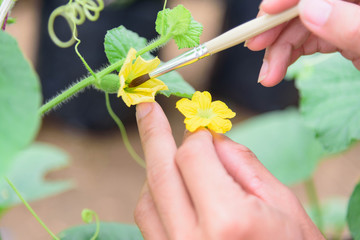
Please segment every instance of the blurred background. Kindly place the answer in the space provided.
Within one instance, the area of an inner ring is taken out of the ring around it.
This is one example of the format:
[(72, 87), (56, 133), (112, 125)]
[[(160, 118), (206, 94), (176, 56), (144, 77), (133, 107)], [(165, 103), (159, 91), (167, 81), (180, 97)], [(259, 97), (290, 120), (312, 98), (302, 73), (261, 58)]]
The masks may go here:
[[(55, 233), (74, 225), (81, 224), (81, 209), (89, 208), (97, 212), (102, 221), (110, 221), (133, 223), (133, 213), (139, 193), (145, 179), (144, 170), (133, 161), (126, 149), (117, 128), (107, 113), (103, 94), (93, 89), (87, 89), (61, 107), (45, 116), (37, 141), (53, 144), (68, 153), (70, 162), (66, 168), (51, 172), (46, 177), (49, 181), (56, 180), (71, 179), (75, 185), (71, 190), (48, 198), (32, 202), (32, 206), (44, 221)], [(239, 123), (258, 114), (297, 105), (298, 95), (292, 81), (285, 81), (273, 88), (266, 88), (257, 83), (258, 72), (262, 63), (263, 52), (252, 52), (240, 45), (198, 62), (179, 71), (185, 79), (197, 90), (210, 90), (215, 98), (226, 102), (237, 114), (234, 123)], [(36, 68), (42, 83), (44, 102), (84, 75), (86, 71), (81, 62), (75, 54), (73, 47), (62, 49), (52, 44), (47, 31), (47, 21), (51, 12), (58, 6), (66, 3), (66, 1), (34, 0), (18, 1), (11, 15), (17, 19), (16, 24), (7, 27), (7, 31), (17, 39), (23, 52)], [(107, 62), (104, 52), (103, 40), (107, 30), (122, 25), (129, 29), (150, 40), (156, 37), (154, 22), (158, 11), (162, 9), (163, 0), (120, 0), (105, 8), (97, 22), (86, 21), (84, 25), (78, 27), (79, 37), (82, 41), (78, 49), (93, 69), (104, 66)], [(169, 5), (182, 4), (192, 12), (194, 19), (203, 24), (204, 31), (200, 42), (204, 42), (227, 30), (255, 17), (257, 13), (260, 0), (184, 0), (180, 1), (170, 0)], [(335, 195), (348, 197), (358, 179), (360, 164), (355, 161), (360, 149), (357, 147), (320, 165), (316, 172), (315, 180), (321, 199)], [(50, 238), (23, 205), (18, 205), (6, 213), (0, 221), (1, 230), (5, 233), (5, 239), (29, 239), (44, 240)], [(113, 95), (112, 106), (126, 125), (130, 141), (141, 156), (142, 152), (134, 116), (134, 107), (129, 109)], [(183, 116), (174, 108), (177, 98), (158, 96), (157, 100), (163, 107), (171, 123), (176, 141), (180, 144), (184, 131)], [(158, 53), (161, 60), (166, 61), (182, 53), (172, 41)], [(64, 21), (58, 19), (55, 25), (56, 32), (65, 38), (70, 37), (70, 31)], [(291, 187), (302, 201), (306, 203), (303, 186), (299, 184)]]

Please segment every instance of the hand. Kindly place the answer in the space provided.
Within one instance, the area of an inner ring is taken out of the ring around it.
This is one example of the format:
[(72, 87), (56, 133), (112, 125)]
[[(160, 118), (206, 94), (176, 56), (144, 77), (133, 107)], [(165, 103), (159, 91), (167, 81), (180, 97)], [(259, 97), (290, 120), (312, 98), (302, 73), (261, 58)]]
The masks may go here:
[[(265, 86), (273, 86), (279, 83), (285, 76), (288, 66), (297, 60), (300, 56), (312, 54), (316, 52), (327, 53), (338, 51), (346, 58), (352, 61), (355, 67), (360, 70), (360, 11), (359, 0), (344, 1), (338, 0), (301, 0), (299, 4), (300, 17), (281, 25), (262, 34), (248, 41), (247, 45), (250, 50), (261, 50), (266, 48), (264, 62), (259, 75), (259, 82)], [(259, 15), (266, 13), (273, 14), (278, 13), (297, 4), (300, 0), (264, 0), (261, 5)]]
[(312, 239), (324, 239), (307, 215), (299, 202), (289, 189), (272, 176), (249, 149), (232, 141), (223, 135), (211, 133), (207, 129), (202, 129), (187, 135), (182, 145), (177, 149), (169, 124), (160, 106), (156, 103), (142, 103), (137, 106), (137, 115), (139, 131), (143, 146), (147, 167), (147, 180), (135, 211), (135, 219), (145, 239), (152, 240), (178, 239), (183, 240), (198, 240), (245, 239), (249, 240), (274, 239)]

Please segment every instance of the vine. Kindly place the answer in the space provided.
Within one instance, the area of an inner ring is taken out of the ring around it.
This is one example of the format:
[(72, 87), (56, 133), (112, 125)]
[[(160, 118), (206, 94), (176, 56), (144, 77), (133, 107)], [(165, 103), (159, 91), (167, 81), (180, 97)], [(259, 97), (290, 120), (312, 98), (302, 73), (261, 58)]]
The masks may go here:
[(47, 226), (40, 218), (29, 204), (24, 198), (15, 186), (9, 179), (5, 177), (5, 179), (9, 185), (11, 187), (18, 197), (26, 207), (28, 210), (41, 225), (51, 236), (54, 240), (60, 240)]

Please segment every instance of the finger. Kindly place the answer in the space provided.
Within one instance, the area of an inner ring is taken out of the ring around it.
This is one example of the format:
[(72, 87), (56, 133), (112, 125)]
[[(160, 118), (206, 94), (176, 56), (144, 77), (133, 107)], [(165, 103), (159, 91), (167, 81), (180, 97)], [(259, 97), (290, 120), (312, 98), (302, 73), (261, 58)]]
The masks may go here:
[[(257, 36), (250, 39), (245, 42), (245, 46), (254, 51), (259, 51), (264, 49), (273, 43), (279, 35), (286, 25), (286, 23), (284, 23), (265, 32)], [(262, 15), (267, 14), (262, 10), (260, 9), (257, 17), (264, 16)]]
[(293, 198), (288, 188), (286, 187), (269, 172), (249, 149), (244, 146), (234, 142), (225, 136), (217, 134), (214, 138), (214, 143), (216, 151), (223, 165), (228, 172), (242, 187), (245, 190), (252, 195), (256, 196), (275, 207), (282, 206), (286, 206), (290, 203), (289, 198)]
[(156, 209), (150, 193), (148, 188), (147, 183), (145, 183), (135, 210), (134, 215), (135, 221), (139, 228), (144, 238), (148, 240), (166, 240), (167, 238), (165, 231), (163, 227), (159, 216)]
[(268, 47), (265, 54), (263, 64), (260, 71), (258, 81), (264, 86), (270, 87), (277, 84), (285, 77), (288, 67), (291, 63), (292, 59), (292, 52), (300, 47), (307, 39), (310, 35), (309, 31), (304, 27), (299, 19), (295, 19), (284, 30), (281, 35), (272, 46)]
[(212, 136), (210, 132), (204, 129), (195, 132), (186, 137), (176, 156), (176, 160), (196, 210), (199, 216), (205, 219), (214, 213), (214, 211), (220, 208), (219, 203), (227, 207), (228, 204), (233, 203), (235, 199), (238, 199), (245, 194), (239, 185), (235, 183), (233, 179), (228, 174), (222, 165), (217, 156), (212, 140)]
[(265, 12), (269, 14), (274, 14), (279, 13), (287, 9), (296, 5), (299, 1), (300, 0), (263, 0), (263, 1), (260, 6), (261, 9)]
[(360, 55), (360, 44), (358, 44), (360, 40), (360, 6), (356, 4), (338, 0), (302, 0), (299, 5), (300, 17), (306, 27), (311, 31), (320, 37), (330, 42), (339, 48), (345, 50), (350, 50)]
[(175, 154), (177, 150), (175, 142), (172, 135), (169, 123), (165, 115), (160, 106), (156, 103), (142, 103), (137, 105), (137, 119), (140, 136), (143, 146), (147, 168), (147, 180), (152, 197), (158, 213), (168, 235), (177, 239), (181, 239), (181, 236), (173, 236), (179, 234), (183, 234), (182, 231), (186, 232), (188, 227), (194, 224), (195, 218), (190, 199), (187, 193), (181, 177), (175, 163)]

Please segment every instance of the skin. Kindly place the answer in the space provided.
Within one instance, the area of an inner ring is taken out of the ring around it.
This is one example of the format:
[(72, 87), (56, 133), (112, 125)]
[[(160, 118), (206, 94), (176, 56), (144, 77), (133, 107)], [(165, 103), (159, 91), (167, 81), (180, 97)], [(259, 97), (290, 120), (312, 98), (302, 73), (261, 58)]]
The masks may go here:
[[(302, 55), (309, 55), (316, 52), (329, 53), (338, 51), (346, 58), (352, 61), (355, 67), (360, 70), (360, 1), (356, 0), (349, 1), (333, 0), (264, 0), (260, 6), (259, 16), (266, 13), (271, 14), (276, 14), (299, 3), (299, 17), (266, 32), (254, 38), (247, 41), (247, 47), (252, 50), (256, 51), (266, 49), (263, 66), (259, 74), (259, 81), (262, 85), (270, 87), (279, 83), (284, 77), (288, 67)], [(322, 8), (325, 4), (326, 8)]]
[(263, 166), (249, 149), (232, 141), (223, 135), (214, 133), (204, 129), (200, 129), (193, 133), (187, 133), (182, 144), (178, 149), (175, 143), (169, 123), (160, 106), (156, 103), (142, 103), (137, 106), (137, 118), (140, 136), (142, 141), (147, 167), (147, 179), (135, 211), (135, 220), (146, 240), (182, 240), (186, 239), (193, 240), (245, 239), (250, 240), (270, 239), (290, 239), (294, 240), (309, 239), (313, 240), (324, 239), (321, 234), (312, 222), (297, 199), (289, 189), (281, 183)]

